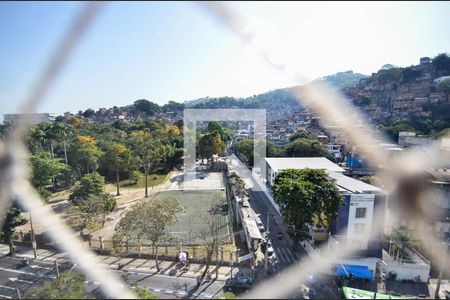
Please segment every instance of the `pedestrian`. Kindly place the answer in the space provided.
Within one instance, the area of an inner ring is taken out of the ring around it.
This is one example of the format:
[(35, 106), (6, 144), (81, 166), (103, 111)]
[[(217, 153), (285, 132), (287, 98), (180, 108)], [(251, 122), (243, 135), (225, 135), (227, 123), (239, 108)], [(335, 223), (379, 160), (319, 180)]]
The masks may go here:
[(196, 280), (197, 282), (197, 288), (199, 288), (201, 284), (202, 279), (201, 278), (200, 276), (197, 276)]

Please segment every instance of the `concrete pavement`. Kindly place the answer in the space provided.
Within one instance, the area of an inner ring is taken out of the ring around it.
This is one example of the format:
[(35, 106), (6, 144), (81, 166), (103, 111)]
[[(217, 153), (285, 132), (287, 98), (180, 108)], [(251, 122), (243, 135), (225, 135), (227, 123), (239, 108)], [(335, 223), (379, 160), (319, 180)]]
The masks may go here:
[[(203, 282), (198, 289), (196, 285), (196, 277), (204, 271), (205, 265), (192, 264), (189, 271), (183, 273), (175, 262), (161, 261), (160, 266), (162, 271), (157, 274), (153, 260), (126, 258), (119, 258), (111, 256), (98, 256), (98, 262), (104, 266), (112, 269), (119, 273), (123, 279), (125, 284), (129, 286), (136, 285), (150, 289), (162, 297), (170, 296), (188, 298), (211, 298), (221, 293), (225, 280), (231, 275), (229, 267), (219, 267), (218, 273), (219, 277), (215, 278), (215, 271), (212, 267), (212, 281)], [(10, 299), (18, 297), (17, 288), (21, 296), (28, 295), (32, 289), (46, 281), (55, 278), (56, 274), (54, 262), (57, 261), (60, 272), (71, 271), (81, 273), (71, 260), (62, 253), (41, 249), (37, 250), (38, 258), (34, 260), (32, 249), (21, 246), (17, 246), (17, 258), (5, 256), (8, 252), (7, 245), (0, 244), (0, 255), (4, 255), (0, 260), (0, 298)], [(86, 284), (89, 290), (93, 291), (98, 289), (98, 283), (87, 280)], [(29, 266), (19, 268), (18, 265), (21, 258), (27, 258), (31, 261)], [(118, 270), (119, 263), (124, 267)], [(238, 272), (235, 267), (233, 273)]]

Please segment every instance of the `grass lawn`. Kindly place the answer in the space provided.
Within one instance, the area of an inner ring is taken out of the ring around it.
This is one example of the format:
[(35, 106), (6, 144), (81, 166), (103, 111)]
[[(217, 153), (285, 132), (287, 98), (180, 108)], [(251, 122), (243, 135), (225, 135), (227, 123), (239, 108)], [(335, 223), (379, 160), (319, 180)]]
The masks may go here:
[[(157, 198), (175, 198), (185, 210), (178, 215), (178, 223), (170, 227), (170, 232), (180, 237), (184, 245), (188, 244), (192, 245), (199, 244), (202, 240), (201, 232), (204, 231), (205, 222), (204, 221), (204, 215), (209, 209), (212, 203), (219, 201), (225, 204), (225, 192), (220, 190), (194, 190), (190, 191), (170, 191), (162, 192), (155, 196)], [(232, 243), (232, 240), (230, 236), (230, 227), (228, 213), (217, 214), (213, 217), (217, 218), (221, 228), (219, 233), (222, 238), (223, 243)]]
[[(158, 185), (166, 181), (169, 177), (170, 172), (164, 172), (160, 171), (162, 172), (156, 172), (148, 175), (148, 185), (149, 187)], [(136, 184), (134, 181), (130, 179), (121, 180), (119, 184), (121, 188), (134, 189), (145, 188), (145, 175), (141, 174)], [(108, 192), (112, 192), (116, 191), (116, 185), (114, 181), (113, 183), (109, 183), (105, 185), (105, 191)]]

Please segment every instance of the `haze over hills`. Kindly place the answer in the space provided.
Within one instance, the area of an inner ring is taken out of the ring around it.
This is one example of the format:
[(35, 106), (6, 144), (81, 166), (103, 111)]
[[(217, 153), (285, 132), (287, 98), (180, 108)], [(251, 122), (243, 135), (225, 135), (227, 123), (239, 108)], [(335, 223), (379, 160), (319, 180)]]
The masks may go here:
[[(300, 86), (294, 86), (292, 87), (282, 88), (274, 90), (261, 94), (245, 98), (223, 97), (207, 97), (184, 102), (185, 106), (191, 108), (255, 108), (266, 109), (269, 111), (277, 112), (289, 110), (296, 110), (301, 107), (293, 93), (293, 91)], [(316, 79), (324, 81), (339, 90), (357, 85), (360, 79), (369, 77), (365, 75), (351, 71), (347, 71), (345, 72), (339, 72), (335, 74)]]

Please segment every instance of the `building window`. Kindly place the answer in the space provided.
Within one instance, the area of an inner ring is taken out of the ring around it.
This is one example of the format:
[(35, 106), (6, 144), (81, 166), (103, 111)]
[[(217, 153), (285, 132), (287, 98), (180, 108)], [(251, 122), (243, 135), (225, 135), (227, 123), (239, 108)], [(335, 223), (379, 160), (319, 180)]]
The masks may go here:
[(356, 211), (355, 218), (365, 218), (366, 216), (366, 208), (364, 207), (360, 207), (356, 208)]
[(355, 225), (355, 228), (354, 233), (357, 234), (363, 234), (365, 229), (365, 224), (361, 223), (357, 223), (353, 225)]

